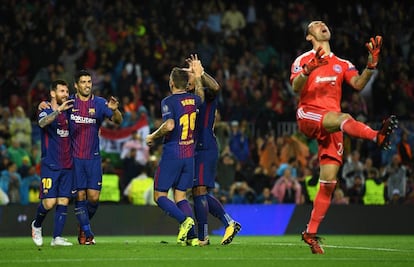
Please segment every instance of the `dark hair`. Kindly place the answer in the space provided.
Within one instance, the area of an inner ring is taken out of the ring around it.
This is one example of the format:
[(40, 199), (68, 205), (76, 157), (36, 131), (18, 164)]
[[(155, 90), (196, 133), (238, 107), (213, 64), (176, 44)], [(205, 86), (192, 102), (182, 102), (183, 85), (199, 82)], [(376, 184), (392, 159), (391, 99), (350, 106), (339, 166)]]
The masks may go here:
[(90, 76), (91, 78), (91, 74), (86, 70), (79, 70), (75, 75), (75, 82), (78, 82), (80, 78), (80, 77), (85, 76)]
[(188, 79), (189, 77), (187, 71), (177, 67), (174, 67), (171, 72), (170, 76), (173, 82), (175, 87), (179, 89), (186, 89), (188, 84)]
[(52, 91), (56, 91), (58, 85), (69, 86), (67, 82), (63, 80), (57, 79), (59, 80), (55, 80), (51, 83), (50, 90)]

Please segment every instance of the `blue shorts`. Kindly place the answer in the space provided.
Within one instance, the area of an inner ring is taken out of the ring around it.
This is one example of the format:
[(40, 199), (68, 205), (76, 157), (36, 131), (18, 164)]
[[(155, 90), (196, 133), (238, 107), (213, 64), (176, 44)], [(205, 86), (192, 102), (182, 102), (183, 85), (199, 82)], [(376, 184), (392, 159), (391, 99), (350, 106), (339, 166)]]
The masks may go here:
[(87, 159), (81, 159), (75, 158), (73, 159), (74, 177), (74, 183), (75, 187), (78, 191), (81, 190), (92, 189), (96, 190), (101, 191), (102, 185), (102, 167), (101, 158)]
[(68, 197), (68, 198), (72, 197), (73, 183), (73, 169), (54, 169), (50, 168), (48, 164), (41, 164), (41, 169), (40, 174), (41, 178), (39, 199), (44, 199), (49, 198)]
[(154, 190), (161, 192), (168, 192), (169, 188), (177, 189), (183, 191), (192, 188), (192, 184), (194, 175), (194, 159), (192, 156), (191, 158), (181, 159), (161, 159), (158, 167), (155, 174), (154, 181)]
[(193, 184), (193, 186), (205, 186), (209, 188), (214, 188), (215, 186), (216, 173), (217, 173), (218, 154), (217, 150), (197, 150), (195, 156), (195, 174)]

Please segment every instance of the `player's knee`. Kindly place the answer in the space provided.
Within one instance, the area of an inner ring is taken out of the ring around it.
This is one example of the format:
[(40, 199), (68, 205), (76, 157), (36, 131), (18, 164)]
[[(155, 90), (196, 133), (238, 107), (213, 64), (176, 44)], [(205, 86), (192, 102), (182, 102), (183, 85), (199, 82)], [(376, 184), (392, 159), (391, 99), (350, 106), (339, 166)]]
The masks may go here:
[(193, 195), (196, 196), (204, 195), (208, 193), (207, 188), (206, 186), (197, 186), (193, 188), (192, 191)]
[(51, 209), (55, 206), (56, 202), (56, 199), (54, 198), (47, 198), (49, 199), (44, 199), (42, 202), (43, 206), (46, 210), (50, 210)]
[(346, 120), (350, 119), (353, 117), (348, 113), (341, 113), (339, 116), (340, 121), (342, 122)]

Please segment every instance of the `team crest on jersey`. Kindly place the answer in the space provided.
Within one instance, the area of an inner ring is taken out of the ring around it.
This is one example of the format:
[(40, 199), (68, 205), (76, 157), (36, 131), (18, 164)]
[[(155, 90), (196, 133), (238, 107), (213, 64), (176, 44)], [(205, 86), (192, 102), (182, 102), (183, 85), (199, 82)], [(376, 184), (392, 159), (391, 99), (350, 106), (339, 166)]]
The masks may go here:
[(341, 73), (342, 71), (342, 67), (340, 65), (336, 64), (333, 66), (333, 70), (337, 73)]
[(89, 114), (90, 115), (94, 115), (96, 113), (95, 108), (89, 108), (88, 112)]
[(300, 72), (301, 70), (302, 72), (302, 67), (298, 65), (296, 66), (294, 66), (293, 72), (296, 73)]

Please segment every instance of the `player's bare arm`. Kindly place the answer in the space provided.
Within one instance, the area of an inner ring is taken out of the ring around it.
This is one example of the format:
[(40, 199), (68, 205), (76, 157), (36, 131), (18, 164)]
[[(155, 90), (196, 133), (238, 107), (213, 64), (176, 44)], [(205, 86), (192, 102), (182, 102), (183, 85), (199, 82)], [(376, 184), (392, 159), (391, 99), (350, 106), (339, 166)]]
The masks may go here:
[[(73, 107), (73, 102), (74, 102), (73, 98), (62, 103), (58, 108), (48, 115), (40, 119), (38, 123), (39, 123), (39, 127), (43, 128), (53, 122), (56, 118), (61, 112), (69, 109)], [(45, 102), (44, 100), (41, 104), (43, 103), (47, 106), (45, 107), (48, 108), (50, 106), (47, 104), (43, 102)], [(39, 106), (40, 107), (40, 103)]]
[(367, 68), (360, 74), (362, 75), (359, 75), (352, 77), (350, 81), (350, 85), (355, 89), (358, 90), (362, 90), (368, 82), (373, 74), (374, 72), (374, 70), (368, 69)]
[(168, 119), (160, 125), (160, 127), (152, 133), (147, 135), (146, 138), (146, 143), (148, 146), (152, 146), (153, 145), (155, 140), (166, 135), (166, 134), (170, 132), (174, 129), (175, 125), (174, 120), (172, 119)]
[(202, 78), (201, 78), (204, 73), (204, 69), (202, 65), (200, 60), (199, 60), (197, 55), (195, 54), (196, 55), (191, 55), (191, 57), (190, 58), (186, 60), (189, 65), (190, 69), (194, 76), (195, 94), (199, 96), (200, 96), (201, 100), (204, 102), (205, 97), (204, 94)]
[(220, 88), (220, 86), (214, 78), (207, 73), (205, 72), (204, 71), (201, 77), (203, 85), (208, 88), (214, 91), (218, 91)]

